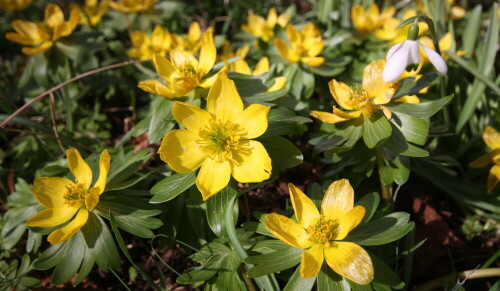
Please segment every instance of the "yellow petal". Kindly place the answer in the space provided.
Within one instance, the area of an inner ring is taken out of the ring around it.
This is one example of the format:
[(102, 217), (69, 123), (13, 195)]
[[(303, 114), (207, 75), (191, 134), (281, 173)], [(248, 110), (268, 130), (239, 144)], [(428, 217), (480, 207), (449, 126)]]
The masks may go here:
[(313, 202), (299, 189), (289, 182), (288, 186), (292, 204), (294, 211), (298, 221), (303, 228), (307, 229), (311, 225), (317, 222), (320, 217), (319, 211)]
[(325, 58), (323, 57), (305, 57), (301, 58), (301, 61), (306, 64), (313, 67), (319, 66), (323, 64), (325, 60)]
[(300, 225), (291, 219), (282, 215), (272, 213), (265, 216), (263, 223), (266, 228), (272, 233), (274, 237), (296, 248), (303, 249), (308, 248), (312, 246), (312, 242), (308, 240), (309, 236), (306, 230)]
[(253, 75), (259, 75), (265, 73), (269, 71), (269, 61), (267, 57), (262, 57), (256, 65), (253, 72)]
[(23, 45), (37, 45), (39, 44), (49, 37), (46, 32), (41, 25), (33, 22), (21, 20), (16, 20), (11, 23), (12, 27), (17, 33), (13, 33), (11, 32), (6, 34), (6, 38), (11, 41), (16, 42)]
[(241, 59), (236, 61), (230, 65), (231, 69), (231, 71), (242, 74), (249, 75), (251, 74), (251, 70), (247, 62)]
[(230, 163), (226, 160), (221, 160), (206, 158), (203, 163), (196, 179), (196, 183), (197, 187), (200, 191), (203, 197), (203, 201), (214, 195), (226, 187), (229, 182), (231, 175), (231, 168)]
[(337, 80), (333, 79), (328, 83), (330, 90), (330, 91), (333, 97), (339, 106), (345, 109), (350, 110), (354, 110), (354, 108), (350, 106), (351, 105), (347, 102), (350, 100), (353, 93), (351, 88), (349, 86), (342, 82), (337, 82)]
[(324, 255), (327, 263), (334, 271), (342, 276), (362, 285), (368, 284), (373, 280), (374, 272), (371, 259), (367, 252), (362, 247), (350, 242), (335, 242), (333, 246), (324, 249)]
[(341, 240), (345, 238), (350, 231), (357, 227), (364, 217), (366, 211), (364, 207), (362, 206), (355, 206), (352, 210), (345, 215), (345, 216), (338, 219), (339, 228), (336, 238), (335, 236), (335, 240)]
[(288, 79), (284, 76), (279, 76), (281, 77), (275, 77), (273, 80), (276, 82), (265, 92), (271, 92), (282, 89), (285, 87), (287, 80)]
[(92, 180), (92, 171), (88, 165), (82, 157), (79, 152), (75, 147), (70, 149), (66, 150), (67, 159), (69, 168), (72, 173), (76, 179), (76, 183), (83, 183), (87, 189), (90, 188)]
[(402, 102), (412, 104), (416, 104), (420, 103), (420, 101), (419, 97), (415, 95), (410, 95), (412, 96), (404, 96), (393, 101), (398, 102)]
[(267, 116), (271, 106), (265, 106), (258, 104), (252, 104), (245, 109), (240, 115), (235, 122), (235, 124), (238, 124), (240, 130), (245, 131), (241, 136), (242, 139), (252, 139), (261, 136), (267, 129), (268, 125), (268, 121)]
[(486, 126), (483, 131), (482, 137), (487, 146), (491, 149), (500, 149), (500, 133), (498, 132), (493, 128), (489, 126)]
[(203, 88), (211, 88), (217, 79), (218, 77), (218, 73), (216, 73), (216, 74), (208, 78), (203, 79), (199, 86)]
[(264, 181), (269, 178), (272, 170), (271, 160), (265, 148), (260, 142), (252, 140), (243, 140), (238, 145), (238, 149), (233, 152), (233, 156), (231, 160), (231, 170), (232, 174), (237, 181), (241, 183), (252, 183)]
[(70, 180), (66, 178), (60, 177), (42, 177), (34, 180), (33, 186), (30, 190), (33, 192), (36, 199), (40, 204), (47, 208), (52, 208), (59, 207), (63, 206), (65, 202), (64, 195), (68, 192), (68, 188), (76, 185)]
[(157, 80), (144, 80), (139, 82), (138, 87), (139, 88), (149, 93), (155, 94), (170, 99), (179, 97), (183, 97), (182, 95), (180, 96), (175, 92), (171, 89), (161, 83)]
[(191, 53), (183, 51), (177, 51), (179, 50), (170, 52), (170, 58), (172, 63), (175, 68), (178, 68), (183, 66), (186, 64), (191, 64), (194, 68), (198, 68), (198, 62), (195, 57)]
[(269, 10), (267, 18), (267, 25), (271, 28), (273, 28), (275, 25), (277, 21), (277, 12), (275, 8), (274, 7)]
[(215, 115), (217, 119), (223, 122), (229, 121), (234, 122), (243, 113), (243, 103), (234, 83), (234, 81), (230, 80), (225, 72), (220, 72), (217, 79), (209, 91), (207, 99), (207, 111), (210, 113)]
[(354, 199), (354, 191), (347, 179), (342, 179), (332, 183), (327, 190), (323, 199), (321, 207), (322, 214), (328, 219), (334, 220), (336, 219), (340, 219), (353, 209)]
[(384, 106), (380, 106), (385, 117), (389, 120), (392, 118), (392, 113), (388, 107)]
[(274, 39), (274, 44), (281, 56), (286, 60), (291, 63), (296, 63), (300, 61), (300, 56), (298, 55), (288, 47), (284, 41), (280, 39)]
[(190, 104), (178, 101), (175, 101), (172, 109), (172, 113), (176, 121), (184, 127), (188, 129), (193, 130), (193, 132), (206, 127), (212, 122), (213, 118), (211, 114), (204, 110), (200, 108)]
[(65, 241), (75, 234), (85, 225), (88, 220), (89, 213), (87, 209), (81, 208), (73, 220), (62, 228), (55, 230), (48, 236), (48, 241), (53, 245), (59, 244)]
[(200, 39), (201, 35), (201, 31), (200, 24), (197, 22), (192, 22), (189, 27), (188, 34), (188, 40), (190, 43), (194, 43), (198, 41)]
[(324, 259), (324, 253), (322, 245), (315, 245), (302, 253), (301, 260), (300, 270), (300, 274), (301, 278), (310, 278), (316, 276), (319, 272), (322, 266)]
[(43, 43), (41, 43), (43, 44), (37, 47), (23, 47), (22, 49), (22, 53), (28, 55), (32, 55), (40, 53), (42, 53), (48, 50), (52, 47), (53, 43), (52, 41), (47, 41)]
[(334, 114), (341, 118), (347, 119), (351, 119), (360, 117), (362, 113), (360, 112), (362, 111), (355, 111), (345, 112), (334, 107), (333, 110), (333, 114)]
[(174, 69), (170, 61), (169, 61), (163, 56), (159, 54), (155, 54), (153, 58), (154, 65), (156, 70), (163, 80), (169, 85), (168, 81), (169, 81), (170, 77), (174, 71)]
[(212, 32), (205, 32), (202, 37), (202, 41), (200, 55), (199, 60), (198, 71), (201, 77), (209, 72), (212, 68), (215, 63), (217, 54), (216, 49), (214, 42)]
[(52, 227), (60, 225), (66, 222), (73, 217), (78, 210), (78, 208), (73, 207), (66, 205), (59, 207), (55, 208), (51, 208), (45, 209), (41, 211), (34, 215), (25, 222), (30, 227)]
[(91, 211), (96, 207), (99, 202), (99, 194), (100, 196), (99, 190), (100, 192), (99, 188), (91, 188), (88, 192), (87, 196), (85, 197), (85, 201), (84, 201), (86, 209), (90, 211)]
[(481, 168), (485, 167), (491, 163), (493, 162), (493, 161), (490, 154), (486, 154), (481, 156), (475, 160), (469, 163), (468, 166), (471, 168)]
[(345, 121), (351, 119), (349, 118), (345, 118), (337, 115), (333, 113), (326, 112), (320, 111), (311, 111), (310, 114), (312, 116), (322, 121), (322, 122), (329, 123), (331, 124)]
[(490, 169), (487, 181), (487, 192), (490, 193), (496, 188), (500, 180), (500, 164), (496, 164)]
[(201, 166), (202, 162), (207, 158), (207, 155), (201, 151), (200, 147), (197, 142), (200, 138), (196, 132), (188, 130), (171, 130), (162, 140), (158, 153), (161, 159), (166, 163), (175, 171), (182, 174), (186, 174), (194, 171)]
[(362, 88), (367, 92), (370, 97), (375, 99), (375, 104), (385, 104), (389, 102), (394, 94), (397, 88), (397, 83), (388, 83), (384, 82), (382, 77), (382, 73), (386, 64), (386, 60), (376, 60), (378, 61), (373, 61), (366, 66), (363, 73)]
[(110, 156), (107, 150), (103, 150), (103, 151), (100, 156), (99, 165), (99, 176), (93, 188), (97, 188), (98, 190), (98, 194), (100, 195), (104, 190), (106, 186), (107, 178), (109, 170), (110, 164)]
[(63, 12), (59, 6), (55, 4), (51, 3), (46, 6), (45, 11), (44, 24), (53, 29), (64, 22), (64, 16)]

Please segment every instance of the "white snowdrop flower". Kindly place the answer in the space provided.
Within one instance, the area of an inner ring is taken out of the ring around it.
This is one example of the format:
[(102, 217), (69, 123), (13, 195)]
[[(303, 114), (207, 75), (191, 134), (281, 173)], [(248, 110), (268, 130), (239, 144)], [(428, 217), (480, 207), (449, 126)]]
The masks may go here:
[(436, 52), (432, 49), (424, 45), (417, 40), (418, 34), (418, 26), (413, 23), (408, 33), (408, 39), (401, 43), (394, 45), (388, 52), (386, 58), (387, 62), (383, 71), (383, 80), (388, 83), (396, 81), (403, 73), (409, 64), (418, 64), (420, 61), (420, 47), (427, 57), (437, 70), (439, 74), (443, 75), (447, 73), (447, 66), (443, 58)]

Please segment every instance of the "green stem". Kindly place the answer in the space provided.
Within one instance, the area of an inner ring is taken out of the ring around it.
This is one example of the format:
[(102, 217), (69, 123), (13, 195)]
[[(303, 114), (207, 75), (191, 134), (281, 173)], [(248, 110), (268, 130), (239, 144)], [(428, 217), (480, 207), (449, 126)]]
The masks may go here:
[(468, 270), (460, 272), (456, 275), (452, 275), (452, 274), (440, 277), (430, 281), (416, 288), (415, 291), (429, 291), (433, 290), (438, 287), (444, 286), (452, 280), (456, 278), (459, 280), (463, 280), (474, 279), (489, 277), (500, 277), (500, 268), (488, 268), (490, 269)]
[(500, 250), (498, 251), (483, 264), (480, 268), (481, 269), (485, 269), (487, 268), (500, 257)]
[(376, 153), (377, 164), (378, 168), (379, 178), (381, 189), (381, 195), (384, 202), (388, 205), (392, 205), (394, 201), (393, 200), (393, 196), (392, 185), (386, 185), (383, 181), (382, 177), (383, 169), (385, 165), (385, 160), (382, 153), (377, 148)]
[[(234, 196), (229, 202), (226, 209), (224, 218), (226, 230), (230, 241), (233, 246), (243, 261), (248, 255), (246, 251), (237, 237), (236, 230), (234, 226), (233, 215), (233, 211), (235, 203), (237, 196)], [(261, 290), (265, 290), (270, 291), (279, 290), (279, 288), (273, 274), (268, 274), (268, 275), (256, 278), (255, 277), (255, 281)], [(245, 264), (248, 269), (254, 266), (251, 264)], [(250, 290), (256, 287), (251, 286), (248, 286)], [(251, 280), (245, 280), (248, 285)]]

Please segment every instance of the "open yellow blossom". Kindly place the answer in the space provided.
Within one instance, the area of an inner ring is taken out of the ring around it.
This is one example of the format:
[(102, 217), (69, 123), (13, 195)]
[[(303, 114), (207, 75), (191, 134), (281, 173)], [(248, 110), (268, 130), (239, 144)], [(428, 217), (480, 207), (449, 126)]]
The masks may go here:
[(500, 133), (490, 126), (486, 126), (483, 131), (482, 137), (487, 146), (492, 150), (490, 153), (483, 155), (470, 163), (469, 162), (469, 167), (474, 168), (480, 168), (485, 167), (492, 163), (494, 164), (489, 173), (487, 180), (487, 192), (490, 193), (496, 188), (500, 180)]
[(110, 157), (106, 149), (101, 154), (99, 162), (99, 176), (92, 188), (91, 186), (93, 174), (89, 166), (81, 156), (77, 149), (73, 148), (66, 151), (69, 168), (75, 178), (75, 182), (63, 177), (42, 177), (35, 180), (32, 189), (36, 199), (45, 209), (39, 212), (27, 220), (27, 225), (31, 227), (39, 227), (46, 228), (59, 226), (67, 222), (65, 225), (51, 232), (48, 237), (48, 241), (54, 245), (62, 243), (78, 232), (86, 223), (90, 212), (96, 207), (99, 202), (99, 197), (105, 190), (110, 163)]
[[(231, 45), (229, 41), (225, 41), (223, 48), (223, 60), (228, 60), (234, 57), (238, 57), (241, 58), (228, 65), (229, 71), (247, 75), (258, 75), (269, 72), (270, 66), (269, 61), (267, 57), (262, 57), (258, 62), (255, 67), (253, 71), (245, 60), (244, 60), (250, 48), (248, 45), (246, 45), (238, 49), (233, 54)], [(287, 78), (283, 76), (279, 76), (272, 79), (276, 82), (266, 91), (269, 92), (279, 90), (285, 87)]]
[(76, 9), (79, 13), (80, 24), (94, 27), (100, 22), (102, 17), (108, 12), (109, 8), (109, 4), (110, 0), (100, 0), (102, 1), (94, 0), (85, 0), (85, 5), (81, 6), (74, 3), (70, 3), (70, 7)]
[(281, 56), (289, 62), (294, 63), (302, 62), (310, 66), (320, 66), (325, 61), (325, 57), (318, 57), (324, 47), (324, 42), (322, 38), (320, 29), (312, 23), (309, 23), (304, 26), (300, 32), (292, 25), (290, 23), (286, 28), (286, 32), (291, 48), (281, 39), (275, 39), (274, 43)]
[(213, 34), (213, 27), (208, 27), (205, 32), (202, 33), (200, 25), (198, 22), (192, 22), (189, 27), (188, 34), (182, 35), (172, 34), (173, 41), (173, 45), (176, 49), (180, 50), (184, 50), (193, 53), (195, 53), (200, 50), (203, 40), (203, 34)]
[(109, 6), (113, 9), (121, 12), (128, 13), (138, 12), (142, 12), (150, 10), (153, 5), (155, 4), (156, 0), (119, 0), (118, 2), (114, 2), (114, 1), (109, 2)]
[(31, 4), (32, 0), (0, 0), (0, 9), (6, 11), (19, 11), (23, 10), (28, 6)]
[[(450, 32), (446, 32), (440, 39), (438, 44), (442, 54), (443, 58), (447, 59), (448, 57), (447, 53), (445, 52), (451, 50), (453, 42), (455, 44), (455, 40), (453, 36)], [(426, 46), (430, 48), (435, 50), (435, 48), (433, 42), (431, 38), (427, 36), (419, 37), (419, 41)], [(464, 56), (466, 52), (463, 50), (458, 50), (454, 53), (458, 56)], [(428, 61), (427, 57), (425, 60)]]
[(200, 53), (199, 60), (194, 57), (192, 53), (178, 50), (170, 52), (170, 61), (161, 55), (155, 54), (153, 59), (156, 70), (165, 83), (163, 84), (157, 80), (145, 80), (140, 82), (138, 87), (147, 92), (159, 95), (168, 98), (176, 98), (185, 96), (198, 87), (208, 88), (212, 86), (217, 76), (215, 75), (209, 78), (203, 79), (212, 68), (216, 59), (216, 49), (211, 32), (203, 33), (203, 39)]
[(162, 29), (162, 26), (156, 25), (151, 36), (151, 37), (147, 34), (142, 31), (134, 31), (132, 34), (132, 43), (133, 47), (128, 53), (129, 57), (136, 59), (142, 59), (140, 60), (151, 59), (156, 54), (164, 56), (169, 52), (172, 46), (172, 38), (170, 32), (166, 29)]
[(390, 119), (392, 114), (388, 108), (382, 105), (389, 103), (391, 99), (398, 87), (398, 82), (387, 83), (382, 80), (382, 72), (385, 65), (385, 60), (378, 60), (371, 63), (365, 67), (363, 75), (362, 88), (358, 89), (352, 88), (342, 82), (339, 82), (334, 79), (329, 82), (330, 92), (338, 105), (348, 111), (343, 111), (333, 106), (333, 113), (318, 111), (311, 111), (310, 113), (313, 117), (317, 118), (326, 123), (336, 123), (359, 117), (369, 118), (377, 109), (381, 109), (385, 116)]
[(385, 9), (380, 14), (380, 10), (377, 4), (373, 3), (369, 7), (366, 11), (361, 5), (354, 5), (351, 10), (351, 18), (353, 23), (356, 30), (364, 34), (367, 34), (382, 26), (382, 24), (388, 19), (392, 18), (395, 12), (395, 7), (392, 6)]
[(172, 112), (176, 121), (186, 129), (172, 130), (163, 138), (159, 151), (160, 158), (165, 162), (175, 171), (182, 174), (190, 173), (200, 168), (195, 182), (205, 200), (222, 190), (228, 183), (232, 175), (238, 182), (245, 183), (260, 182), (269, 178), (272, 170), (270, 157), (262, 144), (252, 139), (260, 136), (266, 131), (268, 126), (267, 117), (270, 107), (257, 104), (253, 104), (244, 109), (244, 105), (233, 81), (227, 77), (227, 69), (217, 75), (218, 77), (207, 96), (207, 111), (192, 105), (177, 101), (173, 105)]
[(248, 15), (247, 21), (247, 25), (242, 25), (242, 29), (246, 32), (256, 37), (261, 39), (262, 41), (267, 42), (274, 36), (274, 28), (276, 24), (277, 24), (284, 28), (287, 24), (289, 20), (290, 16), (286, 14), (282, 14), (278, 16), (275, 8), (271, 8), (268, 13), (267, 20), (260, 16), (256, 15), (252, 13)]
[(54, 4), (48, 4), (45, 9), (45, 13), (44, 22), (38, 23), (22, 20), (16, 20), (11, 23), (12, 27), (17, 32), (8, 32), (5, 37), (9, 40), (26, 46), (21, 49), (24, 54), (31, 55), (44, 52), (51, 48), (56, 40), (71, 34), (76, 27), (79, 20), (78, 11), (74, 10), (71, 11), (69, 21), (65, 22), (64, 19), (64, 13), (58, 5)]
[(313, 277), (318, 274), (325, 260), (329, 267), (337, 273), (359, 284), (368, 284), (374, 279), (374, 270), (370, 256), (364, 249), (355, 243), (342, 241), (348, 234), (352, 230), (359, 225), (365, 214), (365, 208), (361, 206), (354, 206), (354, 192), (347, 178), (333, 182), (326, 191), (321, 206), (321, 213), (312, 202), (300, 189), (289, 183), (289, 191), (293, 208), (298, 222), (279, 214), (268, 214), (263, 221), (264, 226), (278, 239), (296, 248), (307, 249), (302, 254), (300, 268), (300, 277), (305, 278)]
[[(411, 25), (407, 25), (398, 29), (395, 29), (403, 20), (417, 15), (416, 11), (412, 9), (408, 9), (404, 14), (402, 20), (394, 18), (390, 18), (383, 20), (382, 27), (375, 30), (374, 35), (378, 38), (389, 42), (393, 44), (401, 43), (407, 40), (408, 31)], [(428, 28), (427, 24), (422, 22), (418, 22), (419, 30), (419, 35), (424, 34)]]

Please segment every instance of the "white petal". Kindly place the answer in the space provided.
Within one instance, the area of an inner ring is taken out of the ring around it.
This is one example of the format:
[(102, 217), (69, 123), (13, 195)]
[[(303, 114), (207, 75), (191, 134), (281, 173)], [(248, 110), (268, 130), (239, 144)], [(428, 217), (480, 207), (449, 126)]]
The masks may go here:
[(420, 54), (417, 41), (414, 41), (408, 40), (409, 54), (409, 63), (414, 64), (418, 64), (420, 61)]
[(392, 56), (404, 43), (404, 42), (400, 43), (399, 43), (391, 47), (387, 54), (386, 59), (387, 60), (389, 60)]
[(438, 53), (431, 49), (420, 43), (419, 44), (424, 50), (424, 51), (428, 58), (437, 70), (439, 74), (443, 75), (447, 73), (447, 66), (444, 60)]
[(388, 83), (396, 81), (401, 75), (405, 70), (409, 60), (409, 51), (410, 47), (406, 45), (402, 45), (400, 49), (393, 53), (390, 59), (388, 59), (383, 71), (383, 78), (384, 82)]

